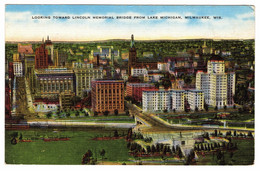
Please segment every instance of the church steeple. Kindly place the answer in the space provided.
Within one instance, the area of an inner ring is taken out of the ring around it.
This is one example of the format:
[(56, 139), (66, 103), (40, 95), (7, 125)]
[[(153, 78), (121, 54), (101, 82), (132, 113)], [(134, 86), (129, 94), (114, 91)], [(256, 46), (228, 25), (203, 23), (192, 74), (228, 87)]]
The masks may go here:
[(134, 35), (132, 33), (131, 38), (131, 42), (130, 47), (133, 48), (134, 46)]

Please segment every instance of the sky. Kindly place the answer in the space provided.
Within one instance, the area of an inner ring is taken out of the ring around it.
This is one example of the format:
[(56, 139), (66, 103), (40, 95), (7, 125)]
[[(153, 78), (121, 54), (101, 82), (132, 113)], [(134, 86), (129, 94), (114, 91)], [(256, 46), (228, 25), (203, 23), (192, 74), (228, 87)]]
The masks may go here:
[[(101, 5), (6, 5), (5, 20), (5, 31), (6, 41), (41, 41), (43, 37), (49, 36), (52, 41), (88, 41), (114, 39), (130, 39), (131, 34), (135, 34), (135, 39), (140, 40), (178, 39), (193, 39), (202, 38), (225, 39), (251, 39), (255, 37), (255, 23), (254, 8), (251, 6), (154, 6), (108, 5), (107, 6)], [(72, 19), (73, 16), (104, 16), (129, 16), (145, 16), (145, 19)], [(151, 16), (181, 16), (182, 19), (146, 19)], [(185, 16), (209, 16), (211, 19), (185, 19)], [(50, 16), (52, 19), (31, 19), (36, 16)], [(70, 16), (70, 19), (53, 19), (52, 16)], [(221, 19), (213, 19), (213, 16), (221, 16)]]

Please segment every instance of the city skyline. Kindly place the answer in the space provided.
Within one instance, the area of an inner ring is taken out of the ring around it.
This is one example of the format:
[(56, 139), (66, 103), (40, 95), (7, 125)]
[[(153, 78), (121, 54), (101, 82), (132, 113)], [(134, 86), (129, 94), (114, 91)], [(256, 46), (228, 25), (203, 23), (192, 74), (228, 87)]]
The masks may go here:
[[(157, 40), (166, 39), (170, 40), (187, 39), (197, 39), (201, 38), (210, 39), (254, 39), (255, 21), (253, 6), (163, 6), (140, 6), (94, 5), (88, 6), (80, 5), (6, 5), (6, 41), (39, 41), (48, 34), (53, 41), (87, 41), (117, 39), (128, 39), (130, 34), (136, 35), (137, 40)], [(114, 16), (145, 16), (145, 19), (72, 19), (72, 16)], [(152, 16), (179, 16), (183, 19), (146, 19)], [(185, 19), (185, 16), (208, 16), (212, 19)], [(53, 19), (53, 16), (70, 16), (70, 19)], [(51, 19), (31, 19), (36, 16), (49, 16)], [(213, 19), (213, 16), (219, 16), (223, 19)]]

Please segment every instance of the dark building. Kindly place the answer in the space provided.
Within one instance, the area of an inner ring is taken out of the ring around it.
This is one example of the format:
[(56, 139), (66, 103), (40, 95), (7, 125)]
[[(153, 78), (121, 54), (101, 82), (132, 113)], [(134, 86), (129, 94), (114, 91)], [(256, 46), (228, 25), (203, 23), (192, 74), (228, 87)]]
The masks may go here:
[(48, 68), (49, 63), (48, 62), (49, 58), (48, 60), (48, 49), (47, 51), (46, 46), (44, 42), (40, 47), (36, 49), (35, 56), (35, 69), (41, 69)]
[(132, 34), (131, 39), (131, 41), (129, 53), (128, 68), (128, 73), (130, 77), (131, 74), (131, 67), (132, 67), (136, 64), (137, 54), (136, 49), (134, 43), (134, 37)]

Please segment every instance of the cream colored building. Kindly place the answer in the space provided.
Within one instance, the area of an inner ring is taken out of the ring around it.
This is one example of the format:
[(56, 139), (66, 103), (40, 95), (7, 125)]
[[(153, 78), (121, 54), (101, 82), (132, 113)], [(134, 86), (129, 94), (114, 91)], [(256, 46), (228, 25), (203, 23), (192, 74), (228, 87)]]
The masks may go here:
[(225, 106), (229, 106), (233, 105), (233, 97), (235, 93), (235, 73), (225, 73), (225, 64), (224, 59), (218, 56), (212, 56), (208, 62), (208, 66), (207, 71), (206, 73), (199, 71), (197, 72), (196, 77), (196, 89), (205, 91), (204, 92), (205, 100), (206, 104), (213, 106), (217, 106), (221, 108)]
[(91, 81), (95, 79), (102, 79), (103, 77), (103, 69), (99, 68), (96, 69), (92, 68), (77, 68), (79, 69), (75, 69), (74, 71), (76, 79), (76, 96), (82, 96), (85, 89), (86, 90), (90, 90), (91, 88)]

